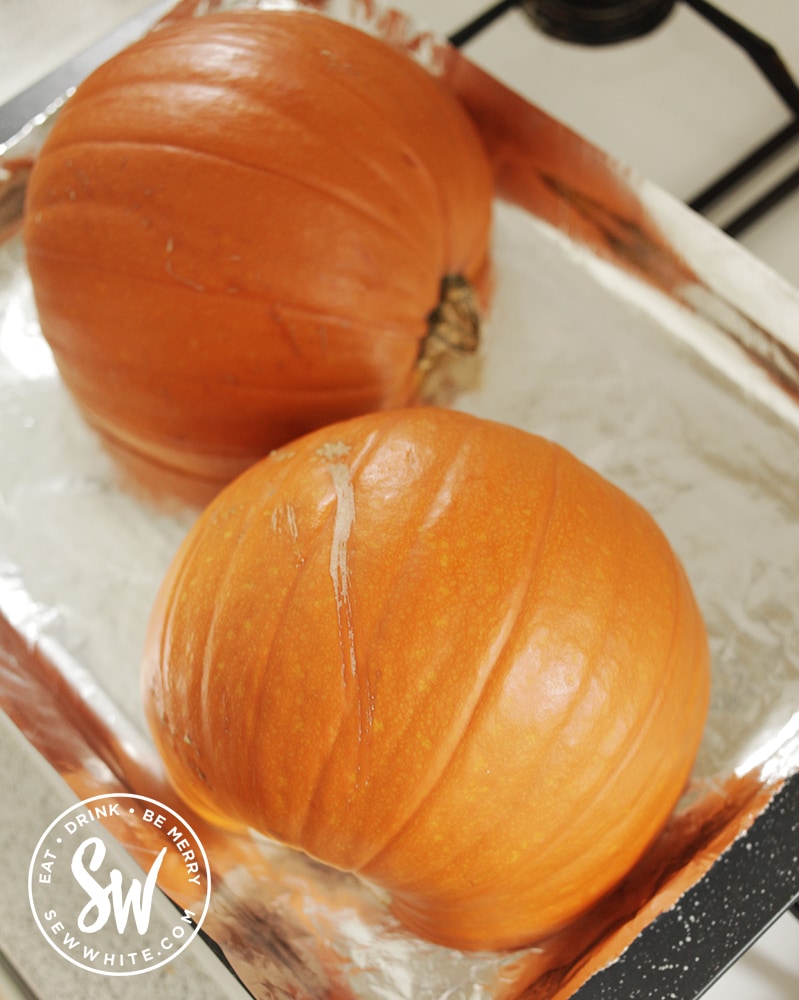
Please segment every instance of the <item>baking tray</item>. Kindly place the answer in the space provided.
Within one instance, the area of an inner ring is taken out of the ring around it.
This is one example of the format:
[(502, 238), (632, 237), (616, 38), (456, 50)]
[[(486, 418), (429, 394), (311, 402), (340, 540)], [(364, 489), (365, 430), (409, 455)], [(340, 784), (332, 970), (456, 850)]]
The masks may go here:
[[(626, 490), (653, 513), (686, 566), (709, 627), (714, 677), (709, 721), (691, 783), (669, 827), (625, 883), (579, 922), (545, 945), (508, 955), (468, 954), (428, 945), (401, 931), (377, 900), (355, 880), (323, 869), (271, 844), (207, 833), (214, 889), (201, 945), (147, 982), (151, 994), (176, 996), (176, 977), (191, 967), (189, 982), (217, 993), (219, 969), (228, 995), (372, 998), (574, 998), (698, 996), (799, 893), (796, 851), (799, 797), (799, 294), (717, 229), (511, 91), (433, 34), (418, 30), (401, 12), (364, 1), (311, 6), (392, 41), (448, 81), (478, 124), (496, 177), (494, 252), (497, 286), (475, 384), (460, 391), (451, 406), (550, 436)], [(139, 661), (150, 606), (163, 573), (197, 511), (138, 494), (120, 475), (66, 395), (37, 324), (17, 221), (27, 172), (59, 101), (24, 126), (5, 152), (0, 271), (0, 693), (7, 718), (2, 733), (9, 767), (31, 791), (5, 813), (42, 829), (63, 806), (91, 795), (120, 790), (170, 798), (145, 727), (139, 696)], [(9, 896), (16, 919), (0, 926), (3, 949), (34, 996), (69, 978), (85, 997), (97, 984), (50, 953), (25, 914), (25, 871), (32, 848), (7, 827)], [(166, 18), (243, 4), (182, 2)]]

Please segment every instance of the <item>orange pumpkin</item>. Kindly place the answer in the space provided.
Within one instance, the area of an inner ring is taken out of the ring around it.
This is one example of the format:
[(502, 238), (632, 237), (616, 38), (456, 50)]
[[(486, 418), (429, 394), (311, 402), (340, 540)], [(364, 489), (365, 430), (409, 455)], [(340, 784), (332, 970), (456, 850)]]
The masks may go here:
[(219, 485), (287, 439), (337, 419), (410, 402), (419, 388), (419, 375), (459, 333), (463, 349), (472, 349), (487, 281), (493, 178), (475, 127), (445, 86), (408, 56), (356, 29), (311, 11), (233, 11), (193, 18), (152, 33), (99, 68), (64, 106), (33, 171), (28, 190), (24, 236), (40, 322), (65, 382), (91, 423), (125, 452)]
[(469, 949), (517, 947), (549, 935), (579, 915), (623, 877), (660, 831), (684, 789), (703, 730), (709, 689), (708, 649), (703, 621), (682, 567), (653, 519), (633, 500), (559, 446), (519, 429), (432, 406), (369, 414), (317, 431), (268, 456), (223, 491), (191, 528), (165, 580), (151, 618), (143, 670), (146, 710), (160, 752), (178, 792), (208, 818), (248, 826), (387, 889), (397, 916), (417, 934), (443, 944)]

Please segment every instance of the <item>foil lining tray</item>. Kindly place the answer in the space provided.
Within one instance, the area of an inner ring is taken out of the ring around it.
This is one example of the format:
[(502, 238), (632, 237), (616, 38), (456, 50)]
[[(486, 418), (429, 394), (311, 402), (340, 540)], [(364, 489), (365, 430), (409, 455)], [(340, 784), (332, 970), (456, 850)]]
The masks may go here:
[[(730, 240), (652, 184), (628, 171), (396, 11), (356, 1), (312, 4), (324, 16), (338, 17), (402, 46), (451, 85), (482, 132), (496, 176), (494, 252), (497, 285), (475, 383), (460, 391), (450, 405), (551, 437), (618, 484), (653, 513), (687, 568), (709, 628), (713, 661), (713, 693), (708, 725), (690, 786), (666, 832), (617, 892), (552, 941), (514, 954), (468, 954), (428, 945), (403, 931), (368, 887), (264, 841), (219, 834), (198, 822), (210, 860), (214, 889), (204, 930), (224, 955), (230, 996), (322, 998), (530, 998), (565, 1000), (621, 955), (643, 930), (697, 884), (766, 809), (799, 764), (799, 294)], [(167, 564), (198, 511), (141, 495), (126, 482), (67, 396), (39, 329), (18, 225), (25, 179), (56, 107), (30, 124), (0, 160), (0, 698), (7, 717), (1, 733), (10, 767), (45, 782), (48, 807), (108, 791), (130, 791), (170, 801), (142, 716), (138, 664), (150, 607)], [(0, 927), (4, 941), (35, 986), (45, 944), (23, 921), (21, 928)], [(183, 1), (164, 20), (241, 4)], [(23, 900), (29, 843), (21, 844), (19, 879), (5, 891)], [(153, 981), (152, 995), (177, 995), (167, 979)], [(75, 980), (86, 997), (86, 976)]]

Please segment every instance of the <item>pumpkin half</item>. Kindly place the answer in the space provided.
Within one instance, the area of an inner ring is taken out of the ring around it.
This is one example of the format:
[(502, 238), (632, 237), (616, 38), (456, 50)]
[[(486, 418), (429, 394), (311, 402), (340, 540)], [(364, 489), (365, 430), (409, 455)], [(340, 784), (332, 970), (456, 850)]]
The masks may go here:
[(28, 189), (24, 236), (39, 319), (64, 380), (92, 424), (120, 448), (169, 468), (221, 484), (281, 443), (333, 420), (412, 401), (422, 372), (447, 348), (474, 350), (487, 283), (493, 178), (475, 127), (445, 85), (408, 56), (355, 28), (310, 11), (249, 10), (195, 17), (149, 34), (95, 71), (63, 107), (34, 168)]
[(397, 916), (419, 936), (465, 949), (517, 947), (549, 935), (586, 909), (624, 876), (660, 831), (685, 787), (703, 729), (708, 702), (709, 668), (705, 628), (683, 568), (652, 518), (633, 500), (559, 446), (515, 428), (433, 406), (372, 414), (319, 430), (270, 455), (221, 492), (190, 530), (164, 582), (153, 611), (144, 659), (144, 696), (151, 729), (175, 787), (198, 811), (219, 821), (244, 824), (340, 869), (353, 871), (388, 891)]

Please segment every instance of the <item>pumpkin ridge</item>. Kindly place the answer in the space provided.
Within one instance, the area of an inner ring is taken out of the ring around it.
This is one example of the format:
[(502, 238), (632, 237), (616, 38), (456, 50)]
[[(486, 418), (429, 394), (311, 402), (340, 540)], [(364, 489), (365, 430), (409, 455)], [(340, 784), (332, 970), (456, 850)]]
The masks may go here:
[[(408, 143), (392, 122), (391, 133), (395, 138), (395, 146), (411, 157), (412, 161), (423, 169), (427, 184), (434, 194), (442, 224), (442, 231), (449, 240), (448, 215), (441, 189), (429, 164), (420, 151)], [(367, 91), (353, 85), (344, 73), (324, 74), (323, 83), (326, 88), (333, 85), (346, 93), (349, 98), (357, 102), (360, 106), (368, 108), (381, 129), (387, 130), (387, 126), (384, 107)], [(419, 77), (420, 81), (428, 77), (437, 99), (441, 93), (433, 75), (410, 56), (394, 47), (388, 46), (399, 66), (399, 60), (405, 60), (420, 70), (424, 77)], [(444, 261), (442, 261), (442, 275), (456, 266), (453, 256), (451, 243), (445, 247)], [(464, 109), (464, 118), (469, 119)], [(390, 58), (386, 53), (385, 58)]]
[[(422, 153), (407, 143), (396, 127), (391, 124), (391, 134), (395, 136), (395, 145), (419, 167), (424, 175), (426, 184), (432, 192), (438, 209), (440, 224), (440, 229), (446, 240), (443, 250), (441, 265), (442, 276), (453, 269), (456, 265), (451, 239), (451, 228), (449, 224), (449, 213), (446, 209), (446, 203), (440, 186), (431, 167)], [(337, 83), (352, 99), (356, 99), (360, 104), (371, 109), (382, 130), (387, 130), (387, 124), (380, 105), (358, 90), (347, 85), (344, 80), (338, 79)]]
[[(625, 740), (623, 757), (614, 758), (613, 771), (604, 770), (583, 787), (579, 801), (574, 801), (568, 813), (562, 806), (559, 822), (563, 832), (578, 828), (585, 823), (584, 804), (597, 794), (600, 801), (612, 801), (614, 788), (620, 785), (624, 789), (629, 776), (628, 762), (634, 761), (641, 747), (645, 747), (653, 730), (664, 730), (660, 717), (662, 704), (667, 699), (675, 675), (680, 672), (680, 662), (674, 656), (674, 642), (685, 630), (679, 619), (690, 612), (692, 643), (687, 659), (701, 646), (702, 625), (698, 609), (685, 599), (683, 572), (674, 551), (667, 547), (672, 571), (673, 587), (679, 610), (674, 616), (669, 645), (664, 661), (671, 668), (651, 690), (651, 699), (638, 721), (643, 723), (632, 728), (632, 737)], [(591, 824), (591, 850), (599, 850), (603, 843), (608, 846), (605, 852), (609, 865), (616, 864), (620, 878), (637, 863), (661, 830), (666, 817), (655, 808), (649, 812), (649, 836), (645, 842), (639, 840), (635, 854), (622, 845), (620, 850), (613, 849), (618, 843), (618, 828)], [(575, 864), (579, 874), (580, 854), (563, 863), (559, 837), (538, 848), (535, 859), (535, 871), (548, 873), (542, 881), (540, 875), (535, 887), (538, 898), (551, 892), (563, 893), (563, 873)], [(412, 887), (408, 890), (394, 890), (394, 900), (404, 906), (403, 899), (414, 900), (416, 890)], [(644, 773), (633, 768), (639, 789), (650, 785), (653, 772)], [(697, 730), (693, 724), (680, 724), (673, 737), (681, 740)], [(591, 905), (608, 890), (602, 890), (580, 900), (580, 909)], [(622, 553), (623, 557), (618, 563), (617, 580), (624, 580), (626, 553)], [(686, 768), (693, 757), (694, 748), (689, 746), (689, 752), (682, 754)], [(689, 697), (702, 682), (694, 676), (694, 686), (685, 692)], [(509, 884), (514, 894), (514, 877), (511, 873)], [(623, 524), (623, 507), (618, 504), (620, 518)], [(512, 899), (507, 899), (504, 904), (498, 903), (493, 905), (512, 905)], [(698, 714), (693, 711), (685, 714), (694, 719)], [(594, 819), (602, 819), (602, 812), (594, 814)], [(673, 809), (673, 802), (668, 802), (668, 813)], [(547, 888), (549, 881), (555, 881), (551, 890)], [(498, 887), (495, 880), (491, 885), (495, 891)], [(536, 784), (535, 776), (531, 775), (531, 783)], [(497, 900), (502, 900), (501, 886)], [(431, 872), (427, 870), (426, 877), (431, 878)], [(572, 705), (578, 696), (573, 695)]]
[[(308, 560), (307, 556), (296, 572), (279, 610), (274, 616), (275, 625), (268, 644), (263, 650), (265, 665), (263, 675), (267, 679), (271, 672), (269, 667), (275, 635), (280, 628), (283, 612), (300, 583)], [(202, 704), (214, 704), (215, 700), (208, 693), (213, 663), (208, 670), (209, 657), (204, 655), (200, 683)], [(242, 542), (252, 529), (260, 515), (259, 505), (253, 504), (237, 530)], [(259, 802), (261, 794), (258, 784), (259, 768), (252, 759), (247, 770), (251, 792), (247, 801)], [(213, 747), (216, 741), (213, 733), (207, 732), (206, 727), (211, 724), (210, 713), (202, 712), (202, 746)], [(228, 561), (217, 593), (224, 593), (224, 583), (237, 573), (235, 551)], [(270, 684), (264, 683), (257, 692), (253, 692), (253, 704), (259, 706), (272, 695)], [(261, 714), (258, 709), (251, 713), (250, 718), (256, 738), (248, 740), (248, 746), (257, 746), (259, 742), (257, 738), (258, 722)], [(212, 642), (217, 620), (215, 616), (206, 636), (205, 653)], [(312, 548), (316, 543), (316, 538), (322, 534), (328, 522), (326, 518), (321, 521), (310, 543)], [(286, 465), (280, 471), (282, 481), (290, 477), (292, 469)], [(249, 817), (243, 816), (243, 820), (249, 824)]]
[[(382, 609), (394, 602), (397, 582), (401, 579), (404, 570), (416, 549), (414, 545), (407, 548), (399, 567), (394, 573), (394, 588), (390, 594), (386, 587), (383, 591), (385, 595), (381, 607), (381, 612), (376, 616), (375, 627), (372, 633), (364, 639), (364, 645), (368, 649), (374, 648), (379, 641), (382, 622)], [(451, 492), (451, 483), (458, 478), (459, 469), (466, 463), (465, 449), (461, 448), (457, 453), (456, 459), (458, 467), (454, 468), (456, 462), (451, 462), (442, 470), (441, 479), (435, 495), (427, 505), (428, 510), (436, 510), (439, 506), (438, 500), (444, 492)], [(422, 525), (416, 535), (416, 539), (436, 521), (430, 521), (429, 512), (424, 518)], [(359, 862), (357, 870), (362, 871), (370, 858), (365, 862)], [(403, 733), (413, 728), (414, 722), (412, 718)], [(377, 854), (382, 853), (382, 846), (372, 853)], [(412, 812), (416, 809), (414, 805)]]
[[(215, 646), (217, 630), (220, 624), (218, 614), (213, 614), (210, 619), (210, 626), (206, 633), (201, 654), (201, 665), (199, 691), (202, 705), (215, 704), (216, 700), (210, 697), (208, 693), (212, 685), (212, 679), (217, 667), (217, 652)], [(224, 608), (224, 597), (228, 589), (228, 584), (236, 575), (237, 550), (260, 512), (254, 503), (247, 512), (243, 521), (237, 528), (238, 540), (236, 545), (227, 561), (214, 598), (215, 602), (221, 601)], [(201, 746), (214, 746), (216, 739), (213, 729), (212, 713), (200, 712), (201, 734)], [(241, 727), (241, 718), (236, 721), (236, 727)]]
[[(645, 722), (634, 729), (630, 740), (628, 730), (623, 756), (614, 758), (614, 765), (611, 778), (604, 769), (599, 778), (599, 791), (604, 798), (616, 782), (625, 780), (628, 762), (634, 760), (649, 730), (657, 718), (677, 664), (673, 662), (672, 652), (679, 633), (678, 616), (674, 616), (668, 648), (664, 658), (664, 664), (671, 664), (669, 676), (652, 685), (651, 698), (642, 717)], [(582, 695), (591, 680), (591, 669), (582, 671), (577, 689), (571, 696), (568, 710), (563, 717), (561, 727), (567, 730), (574, 715), (580, 708)], [(616, 604), (608, 602), (607, 612), (600, 635), (591, 654), (591, 661), (599, 660), (611, 634), (611, 627), (616, 616)], [(620, 548), (617, 553), (622, 557), (616, 560), (614, 592), (618, 594), (620, 584), (625, 578), (628, 549)], [(674, 584), (673, 591), (678, 603), (680, 593), (679, 568), (673, 552), (669, 547), (668, 551)], [(563, 816), (563, 826), (578, 825), (583, 808), (581, 803), (575, 802), (572, 814)], [(536, 863), (540, 863), (559, 850), (557, 843), (551, 841), (548, 846), (541, 846), (537, 852)], [(613, 495), (619, 523), (624, 523), (623, 497), (614, 488)], [(592, 835), (596, 841), (601, 840), (594, 826)], [(586, 789), (585, 799), (591, 801), (590, 789)], [(614, 837), (614, 831), (608, 830), (603, 836)], [(563, 870), (562, 865), (558, 872), (558, 878)]]
[[(681, 573), (674, 552), (667, 545), (666, 553), (672, 573), (673, 593), (677, 609), (673, 617), (670, 640), (662, 662), (658, 671), (658, 683), (653, 685), (652, 697), (644, 716), (644, 724), (636, 734), (635, 744), (639, 743), (645, 731), (654, 720), (659, 717), (659, 710), (665, 698), (675, 671), (679, 665), (674, 654), (676, 643), (680, 633), (681, 617), (679, 611), (685, 612), (681, 605)], [(618, 777), (624, 771), (626, 762), (635, 756), (635, 746), (632, 746), (617, 767)], [(664, 675), (664, 668), (668, 668), (668, 673)]]
[[(350, 327), (366, 331), (376, 329), (401, 339), (409, 339), (408, 330), (411, 324), (405, 320), (391, 320), (381, 317), (365, 319), (357, 316), (323, 312), (295, 303), (282, 303), (266, 294), (247, 290), (248, 301), (258, 301), (266, 305), (276, 305), (281, 311), (302, 318), (313, 319), (322, 324)], [(66, 254), (41, 253), (37, 251), (32, 255), (51, 260), (57, 259), (78, 267), (90, 267), (93, 273), (123, 274), (120, 268), (112, 263), (102, 265), (78, 261)], [(160, 285), (170, 285), (173, 280), (165, 271), (166, 278), (130, 273), (137, 282)], [(210, 297), (225, 299), (234, 294), (228, 291), (205, 288), (202, 293), (204, 299)], [(80, 362), (86, 368), (95, 367), (99, 370), (105, 370), (105, 362), (93, 362), (89, 356)], [(414, 343), (420, 343), (426, 332), (424, 316), (419, 321), (420, 334), (413, 336)], [(293, 395), (305, 391), (312, 393), (316, 391), (313, 387), (298, 387), (287, 391)], [(181, 378), (180, 373), (171, 367), (162, 369), (177, 381)], [(153, 362), (141, 363), (141, 369), (158, 371)], [(126, 367), (136, 368), (136, 364), (130, 363)]]
[[(412, 341), (413, 346), (417, 345), (425, 338), (413, 336), (400, 322), (361, 320), (321, 313), (308, 309), (296, 308), (280, 304), (280, 310), (308, 320), (318, 320), (320, 324), (343, 327), (345, 332), (350, 328), (360, 328), (357, 332), (365, 334), (376, 328), (401, 341)], [(148, 360), (137, 364), (135, 357), (125, 362), (125, 368), (134, 371), (138, 369), (148, 372), (169, 374), (171, 381), (177, 383), (187, 380), (194, 381), (194, 376), (178, 371), (173, 367), (166, 366), (160, 369)], [(78, 353), (61, 350), (61, 356), (80, 361), (82, 368), (89, 370), (93, 368), (104, 373), (108, 371), (108, 364), (104, 361), (93, 361), (91, 355), (85, 357)], [(314, 395), (326, 390), (310, 385), (300, 385), (284, 389), (285, 394), (292, 396), (304, 394)], [(246, 378), (237, 377), (237, 384), (243, 387), (251, 386), (262, 390), (264, 385), (262, 381), (254, 379), (250, 385)], [(359, 388), (359, 383), (343, 384), (338, 372), (336, 390), (343, 389), (353, 390)], [(281, 395), (281, 384), (270, 388), (270, 393)], [(226, 293), (220, 292), (203, 292), (204, 296), (210, 295), (224, 297)], [(371, 386), (373, 380), (373, 376), (368, 381)]]
[[(594, 786), (585, 786), (586, 796), (598, 788), (603, 798), (609, 797), (618, 783), (624, 784), (628, 770), (627, 764), (635, 758), (656, 720), (650, 715), (643, 719), (643, 724), (635, 730), (632, 740), (628, 741), (626, 752), (623, 757), (615, 761), (612, 773), (605, 771), (599, 776)], [(603, 830), (594, 825), (592, 829), (592, 846), (596, 847), (604, 841), (609, 843), (618, 839), (618, 829), (609, 827)], [(562, 820), (565, 828), (580, 822), (584, 812), (580, 803), (575, 802), (570, 814), (563, 813)], [(631, 863), (636, 863), (646, 851), (662, 827), (662, 818), (659, 822), (652, 821), (652, 834), (648, 842), (641, 844)], [(535, 863), (545, 863), (552, 852), (557, 852), (557, 845), (553, 843), (550, 851), (539, 850)], [(661, 686), (650, 704), (655, 707), (662, 702), (663, 686)], [(561, 866), (559, 870), (553, 873), (559, 878), (562, 874), (565, 866)], [(652, 779), (650, 771), (647, 783)], [(624, 868), (630, 868), (629, 863)]]
[[(447, 239), (445, 270), (451, 272), (466, 268), (466, 261), (472, 259), (482, 243), (479, 234), (475, 236), (475, 245), (470, 247), (461, 260), (456, 260), (451, 238), (451, 228), (448, 224), (450, 214), (447, 210), (447, 203), (443, 195), (443, 191), (429, 162), (424, 148), (410, 148), (400, 135), (402, 148), (409, 150), (413, 160), (423, 168), (438, 201)], [(372, 108), (382, 127), (386, 128), (381, 106), (373, 100), (371, 94), (352, 87), (347, 77), (339, 77), (337, 83), (364, 106)], [(432, 85), (436, 100), (446, 102), (448, 96), (454, 97), (457, 103), (461, 104), (456, 95), (450, 93), (443, 88), (433, 73), (426, 69), (406, 53), (393, 49), (398, 59), (407, 59), (421, 70)], [(457, 128), (458, 137), (466, 138), (465, 131), (472, 131), (475, 145), (480, 146), (481, 142), (470, 116), (462, 106), (464, 129)], [(392, 133), (399, 134), (397, 129), (392, 124)], [(453, 118), (447, 117), (447, 124), (452, 124)]]
[[(419, 536), (423, 531), (428, 530), (432, 523), (427, 514), (414, 539), (414, 545), (406, 548), (401, 561), (397, 567), (391, 570), (397, 579), (401, 578), (405, 568), (408, 564), (412, 555), (415, 551)], [(439, 486), (437, 486), (435, 496), (425, 505), (430, 509), (437, 509), (441, 505), (437, 502), (453, 477), (452, 462), (441, 470)], [(372, 646), (377, 640), (380, 631), (382, 615), (378, 615), (375, 625), (375, 629), (365, 641), (368, 646)], [(382, 603), (384, 609), (393, 599), (393, 594), (384, 589), (385, 596)], [(459, 460), (463, 452), (458, 453)]]
[[(331, 479), (329, 495), (325, 499), (325, 515), (320, 521), (310, 539), (306, 538), (303, 548), (303, 561), (296, 571), (280, 605), (275, 614), (275, 628), (270, 638), (269, 644), (264, 649), (264, 666), (262, 675), (266, 681), (275, 673), (272, 664), (275, 639), (280, 631), (285, 611), (291, 604), (317, 551), (335, 513), (334, 509), (336, 501), (333, 484)], [(251, 758), (249, 771), (250, 793), (245, 800), (258, 804), (262, 796), (262, 786), (258, 767)], [(266, 682), (261, 685), (256, 698), (253, 699), (254, 708), (251, 717), (256, 721), (262, 717), (262, 705), (275, 696), (271, 683)], [(346, 721), (346, 713), (343, 709), (339, 714), (337, 734)], [(301, 845), (302, 841), (295, 833), (289, 836), (292, 843)], [(249, 824), (255, 826), (248, 817), (244, 817)], [(284, 832), (279, 840), (287, 836)]]
[[(680, 666), (674, 654), (675, 644), (683, 628), (680, 622), (680, 614), (675, 613), (672, 624), (672, 633), (662, 666), (670, 666), (668, 674), (659, 677), (659, 683), (652, 685), (652, 695), (646, 709), (639, 717), (641, 723), (632, 732), (632, 738), (625, 741), (626, 747), (623, 756), (615, 758), (612, 773), (604, 769), (598, 778), (602, 796), (607, 797), (617, 783), (625, 784), (629, 772), (628, 763), (634, 760), (652, 727), (659, 721), (661, 707), (667, 697), (675, 673)], [(698, 638), (700, 622), (694, 609), (682, 601), (682, 571), (676, 555), (669, 545), (665, 548), (672, 574), (674, 595), (683, 615), (687, 610), (691, 611), (692, 633)], [(610, 840), (618, 835), (612, 828), (600, 832), (594, 827), (591, 834), (598, 844), (604, 839)], [(564, 816), (564, 825), (579, 823), (581, 805), (575, 802), (572, 816)], [(550, 852), (543, 849), (538, 854), (537, 861), (546, 860)], [(648, 844), (643, 844), (638, 853), (638, 858), (647, 849)], [(652, 770), (644, 779), (649, 784), (652, 779)], [(661, 824), (654, 825), (654, 835), (656, 835)], [(683, 737), (681, 730), (678, 736)], [(692, 692), (686, 691), (686, 696)], [(556, 845), (551, 845), (556, 850)]]
[[(171, 737), (174, 733), (171, 721), (168, 717), (166, 703), (170, 701), (167, 691), (164, 665), (169, 662), (167, 651), (171, 646), (172, 638), (172, 629), (176, 603), (188, 571), (187, 562), (183, 559), (174, 571), (175, 588), (170, 589), (163, 607), (162, 613), (163, 626), (158, 637), (158, 664), (157, 675), (160, 679), (162, 689), (164, 693), (162, 710), (159, 716), (159, 720)], [(155, 691), (155, 680), (151, 677), (150, 686), (151, 693)]]
[[(393, 123), (391, 127), (392, 134), (399, 136), (398, 145), (423, 169), (429, 185), (434, 193), (439, 209), (443, 232), (447, 241), (444, 251), (444, 258), (441, 263), (442, 274), (456, 272), (460, 269), (466, 270), (466, 261), (473, 257), (477, 248), (479, 258), (482, 254), (480, 234), (475, 235), (475, 245), (470, 247), (460, 260), (455, 259), (454, 248), (452, 244), (452, 229), (449, 225), (450, 213), (440, 185), (423, 149), (418, 150), (407, 143)], [(386, 122), (380, 104), (372, 99), (370, 94), (350, 85), (346, 77), (337, 77), (335, 81), (349, 96), (374, 112), (381, 128), (386, 129)], [(433, 75), (409, 56), (401, 52), (394, 50), (399, 57), (407, 59), (428, 75), (438, 98), (445, 99), (446, 95), (442, 90)], [(473, 123), (463, 108), (464, 122), (469, 126)], [(480, 143), (475, 130), (475, 142)]]
[[(188, 81), (152, 76), (133, 78), (127, 76), (111, 81), (105, 81), (99, 93), (81, 93), (81, 102), (83, 107), (104, 99), (117, 88), (124, 92), (136, 87), (186, 87), (208, 89), (245, 98), (256, 116), (261, 107), (268, 108), (268, 116), (287, 120), (298, 126), (300, 130), (316, 136), (322, 135), (319, 128), (311, 126), (305, 117), (296, 117), (264, 99), (260, 93), (254, 94), (238, 79), (222, 84), (198, 76)], [(441, 210), (442, 220), (448, 215), (443, 209), (440, 188), (422, 154), (406, 140), (395, 126), (390, 126), (394, 149), (398, 149), (420, 167), (425, 179), (425, 186), (429, 188)], [(386, 134), (389, 130), (381, 104), (347, 83), (346, 77), (335, 75), (329, 80), (325, 74), (324, 85), (338, 87), (364, 107), (369, 108), (378, 127)], [(370, 158), (353, 143), (347, 155), (355, 156), (386, 189), (393, 190), (396, 184), (379, 163)], [(298, 179), (293, 174), (269, 170), (265, 164), (248, 163), (234, 158), (220, 157), (239, 166), (272, 172), (291, 180)], [(79, 144), (119, 145), (116, 139), (97, 138), (81, 140)], [(51, 150), (68, 148), (70, 144), (60, 144), (56, 142), (51, 144)], [(143, 145), (157, 147), (160, 143), (141, 140)], [(187, 41), (186, 48), (197, 47)], [(196, 151), (214, 154), (202, 149)], [(322, 148), (327, 143), (323, 137)], [(233, 44), (227, 48), (237, 49)]]
[[(611, 633), (611, 628), (615, 615), (615, 605), (608, 601), (605, 605), (602, 626), (590, 652), (586, 652), (586, 657), (592, 664), (601, 659)], [(592, 668), (583, 668), (575, 691), (571, 694), (567, 711), (563, 715), (559, 728), (568, 729), (571, 721), (581, 705), (581, 698), (591, 681), (593, 672)], [(626, 550), (620, 550), (616, 555), (614, 571), (613, 593), (618, 596), (624, 577), (624, 570), (626, 554)], [(624, 511), (619, 506), (620, 495), (614, 492), (613, 495), (618, 513), (618, 521), (623, 523)]]
[[(134, 442), (131, 437), (119, 432), (116, 428), (112, 430), (109, 426), (87, 402), (83, 399), (78, 406), (87, 418), (87, 422), (117, 451), (133, 460), (146, 460), (148, 464), (160, 473), (170, 474), (174, 472), (174, 467), (165, 461), (152, 455)], [(199, 485), (219, 488), (218, 480), (210, 474), (205, 475), (196, 470), (190, 474), (192, 479)]]
[[(198, 149), (174, 142), (135, 140), (82, 139), (78, 141), (62, 144), (56, 148), (60, 154), (71, 150), (96, 147), (115, 151), (125, 149), (151, 151), (155, 153), (178, 153), (189, 158), (205, 159), (268, 177), (273, 177), (313, 192), (332, 202), (340, 204), (381, 230), (402, 241), (407, 248), (414, 253), (419, 253), (424, 241), (409, 240), (406, 226), (397, 226), (395, 220), (382, 217), (367, 200), (347, 197), (356, 192), (351, 188), (347, 192), (345, 183), (340, 184), (337, 190), (320, 186), (312, 181), (297, 175), (296, 168), (281, 169), (271, 165), (250, 163), (208, 150)], [(429, 224), (424, 227), (425, 234), (429, 233)], [(447, 215), (441, 212), (442, 224)], [(71, 203), (66, 207), (71, 209), (75, 206)], [(436, 190), (437, 201), (441, 197)], [(96, 199), (92, 199), (94, 205), (98, 203)], [(442, 271), (447, 267), (442, 264)]]
[[(456, 738), (452, 740), (451, 752), (440, 768), (435, 778), (423, 795), (379, 850), (359, 865), (359, 871), (366, 873), (401, 836), (435, 794), (462, 748), (465, 733), (469, 731), (494, 687), (502, 681), (497, 679), (497, 668), (515, 635), (523, 624), (519, 613), (526, 604), (537, 577), (537, 558), (544, 549), (557, 504), (557, 497), (560, 490), (561, 468), (561, 455), (557, 448), (549, 446), (552, 457), (552, 473), (554, 480), (550, 493), (546, 516), (540, 519), (541, 523), (533, 548), (534, 552), (528, 563), (528, 570), (524, 586), (518, 596), (516, 611), (513, 621), (499, 648), (495, 653), (492, 665), (486, 672), (484, 680), (462, 725)], [(511, 615), (514, 611), (508, 610), (507, 615)]]
[[(179, 558), (174, 562), (171, 571), (176, 586), (168, 591), (166, 602), (161, 609), (162, 628), (159, 638), (159, 662), (158, 674), (161, 678), (165, 711), (162, 719), (167, 720), (167, 706), (174, 706), (175, 698), (164, 677), (163, 665), (172, 660), (166, 651), (172, 642), (175, 611), (177, 598), (183, 591), (184, 582), (191, 573), (193, 551), (201, 539), (194, 528), (184, 539), (179, 551)], [(180, 708), (178, 719), (174, 720), (174, 713), (169, 713), (172, 717), (166, 726), (171, 739), (175, 739), (178, 734), (174, 722), (179, 723), (182, 739), (180, 749), (176, 751), (176, 756), (183, 761), (186, 767), (194, 773), (203, 790), (213, 796), (213, 789), (208, 783), (207, 776), (199, 761), (186, 759), (186, 736), (189, 746), (202, 745), (209, 738), (206, 729), (209, 721), (205, 712), (195, 713), (201, 720), (201, 738), (191, 739), (194, 734), (187, 732), (186, 723), (187, 706), (184, 698), (178, 701)], [(200, 687), (200, 699), (204, 703), (207, 682), (204, 663)], [(204, 534), (208, 524), (201, 525)]]

